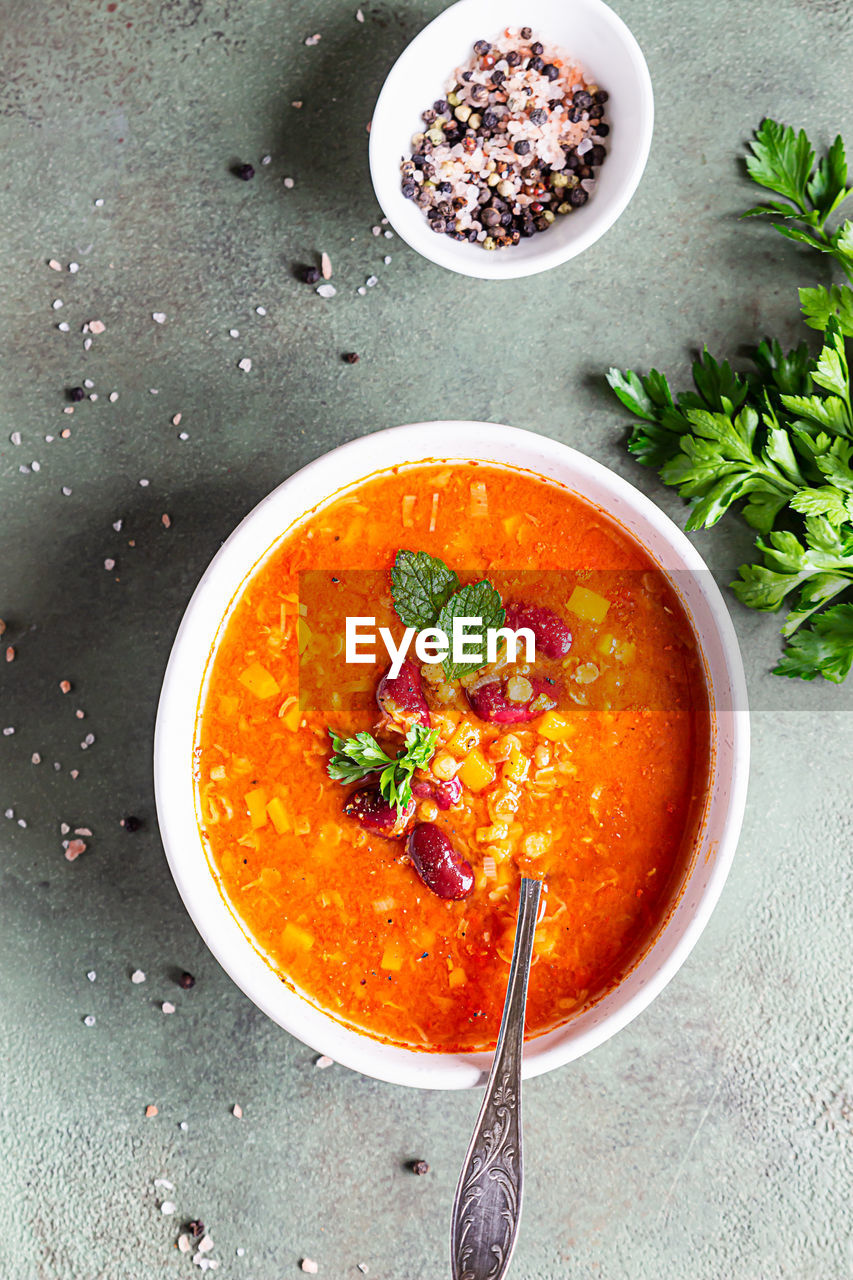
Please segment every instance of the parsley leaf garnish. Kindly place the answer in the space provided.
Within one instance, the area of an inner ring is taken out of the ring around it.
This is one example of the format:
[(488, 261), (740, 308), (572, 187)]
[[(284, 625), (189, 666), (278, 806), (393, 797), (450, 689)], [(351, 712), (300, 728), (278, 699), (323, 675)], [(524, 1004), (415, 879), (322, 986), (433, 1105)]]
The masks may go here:
[(391, 573), (392, 593), (396, 611), (404, 625), (421, 629), (435, 625), (435, 620), (452, 593), (459, 588), (459, 577), (442, 560), (427, 553), (398, 550)]
[(347, 739), (332, 729), (328, 729), (334, 752), (327, 766), (329, 777), (343, 783), (350, 783), (379, 772), (379, 788), (383, 798), (401, 814), (412, 801), (411, 780), (416, 769), (427, 765), (434, 752), (438, 731), (414, 724), (407, 733), (404, 746), (395, 757), (389, 756), (370, 733), (363, 731)]
[(452, 596), (440, 611), (435, 625), (440, 628), (452, 639), (453, 618), (472, 617), (480, 620), (479, 628), (469, 628), (471, 638), (466, 644), (467, 651), (476, 653), (476, 659), (465, 663), (454, 663), (451, 654), (443, 665), (446, 680), (451, 680), (476, 671), (486, 664), (486, 629), (503, 627), (506, 615), (500, 595), (487, 579), (465, 587)]
[[(819, 675), (839, 684), (853, 665), (853, 399), (845, 339), (853, 336), (853, 289), (849, 284), (800, 289), (800, 310), (806, 325), (823, 333), (821, 351), (813, 358), (805, 341), (787, 353), (776, 339), (762, 341), (752, 354), (753, 371), (737, 374), (726, 360), (718, 362), (705, 350), (692, 367), (694, 389), (673, 395), (665, 376), (653, 368), (648, 375), (611, 369), (607, 378), (618, 399), (639, 421), (631, 432), (627, 446), (639, 462), (652, 467), (691, 504), (687, 529), (711, 528), (735, 505), (756, 532), (757, 563), (743, 565), (732, 589), (746, 607), (774, 611), (789, 605), (781, 633), (789, 643), (775, 673), (810, 680)], [(756, 132), (746, 164), (751, 179), (780, 198), (749, 210), (744, 216), (769, 215), (780, 234), (834, 258), (853, 284), (853, 222), (845, 221), (832, 230), (826, 224), (850, 193), (844, 143), (839, 136), (820, 160), (805, 133), (766, 119)]]

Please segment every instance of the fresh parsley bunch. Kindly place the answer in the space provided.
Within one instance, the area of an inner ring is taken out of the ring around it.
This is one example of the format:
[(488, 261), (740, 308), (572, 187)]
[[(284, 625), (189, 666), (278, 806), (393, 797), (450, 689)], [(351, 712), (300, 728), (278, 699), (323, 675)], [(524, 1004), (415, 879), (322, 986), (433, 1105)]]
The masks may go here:
[(345, 738), (329, 728), (334, 753), (327, 766), (329, 777), (346, 784), (379, 772), (379, 789), (384, 799), (401, 814), (412, 801), (411, 779), (416, 769), (427, 765), (434, 752), (438, 731), (427, 729), (420, 725), (413, 725), (407, 733), (404, 746), (396, 757), (389, 756), (370, 733), (363, 731), (350, 738)]
[(474, 660), (464, 663), (454, 663), (451, 656), (442, 664), (447, 681), (478, 671), (486, 662), (486, 631), (503, 627), (506, 615), (499, 593), (487, 579), (460, 588), (458, 575), (441, 560), (426, 553), (399, 550), (391, 571), (392, 591), (396, 612), (405, 626), (420, 629), (437, 627), (452, 638), (453, 620), (458, 617), (478, 618), (481, 624), (475, 636), (472, 627), (467, 647), (478, 655)]
[(818, 675), (840, 684), (853, 664), (853, 409), (845, 339), (853, 335), (853, 221), (845, 221), (830, 232), (826, 222), (850, 194), (844, 143), (839, 135), (819, 162), (805, 133), (766, 119), (756, 132), (746, 164), (751, 179), (781, 198), (748, 210), (744, 217), (769, 216), (779, 234), (832, 257), (851, 283), (799, 289), (800, 308), (805, 324), (823, 333), (821, 352), (813, 358), (805, 341), (787, 353), (776, 340), (762, 342), (753, 353), (753, 370), (736, 374), (727, 360), (717, 362), (706, 349), (692, 366), (694, 389), (673, 397), (665, 376), (653, 368), (646, 376), (611, 369), (607, 378), (617, 397), (642, 422), (631, 431), (628, 447), (641, 464), (657, 468), (664, 483), (675, 486), (691, 506), (687, 529), (711, 527), (737, 502), (743, 517), (757, 532), (758, 563), (743, 565), (732, 589), (745, 606), (775, 612), (786, 602), (790, 608), (781, 630), (788, 643), (775, 674), (812, 680)]

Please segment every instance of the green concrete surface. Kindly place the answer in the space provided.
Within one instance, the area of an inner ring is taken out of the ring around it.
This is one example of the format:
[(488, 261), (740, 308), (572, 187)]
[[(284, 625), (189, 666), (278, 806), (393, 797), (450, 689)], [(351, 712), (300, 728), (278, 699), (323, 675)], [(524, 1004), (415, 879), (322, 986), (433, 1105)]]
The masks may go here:
[[(282, 1280), (314, 1257), (321, 1277), (426, 1280), (447, 1276), (448, 1211), (479, 1097), (412, 1092), (313, 1064), (315, 1055), (258, 1013), (207, 953), (173, 887), (158, 839), (149, 759), (158, 689), (176, 626), (198, 577), (223, 538), (262, 495), (302, 464), (353, 436), (420, 418), (486, 418), (535, 429), (579, 447), (631, 480), (682, 521), (681, 503), (624, 453), (624, 416), (601, 384), (603, 367), (658, 364), (682, 377), (697, 340), (728, 353), (768, 332), (795, 338), (795, 287), (829, 278), (766, 227), (735, 218), (753, 197), (734, 157), (765, 113), (803, 125), (823, 143), (841, 129), (853, 143), (853, 11), (847, 0), (616, 0), (649, 60), (658, 105), (654, 145), (642, 187), (616, 227), (578, 260), (531, 280), (493, 285), (452, 276), (370, 230), (380, 217), (368, 182), (366, 125), (384, 73), (440, 0), (366, 1), (358, 24), (355, 0), (4, 0), (0, 8), (0, 211), (3, 359), (0, 442), (0, 613), (17, 657), (0, 671), (0, 779), (0, 1280), (145, 1280), (198, 1274), (174, 1244), (186, 1219), (203, 1218), (224, 1278)], [(852, 1275), (853, 1071), (850, 1046), (853, 687), (783, 683), (768, 673), (779, 647), (775, 620), (746, 612), (728, 595), (747, 663), (755, 738), (750, 797), (739, 855), (715, 916), (687, 964), (651, 1008), (602, 1049), (526, 1087), (527, 1200), (514, 1280), (841, 1280)], [(724, 583), (749, 547), (748, 532), (734, 520), (695, 541)], [(327, 302), (293, 277), (293, 265), (329, 252), (339, 294)], [(75, 863), (64, 859), (59, 822), (93, 831)], [(64, 415), (65, 390), (86, 378), (98, 396)], [(97, 319), (106, 326), (85, 352), (81, 324)], [(230, 176), (237, 159), (256, 165), (252, 183)], [(426, 1178), (406, 1171), (415, 1156), (430, 1161)], [(191, 992), (174, 983), (182, 968), (198, 977)], [(118, 825), (131, 812), (144, 822), (133, 835)], [(374, 271), (380, 282), (362, 298), (355, 290)]]

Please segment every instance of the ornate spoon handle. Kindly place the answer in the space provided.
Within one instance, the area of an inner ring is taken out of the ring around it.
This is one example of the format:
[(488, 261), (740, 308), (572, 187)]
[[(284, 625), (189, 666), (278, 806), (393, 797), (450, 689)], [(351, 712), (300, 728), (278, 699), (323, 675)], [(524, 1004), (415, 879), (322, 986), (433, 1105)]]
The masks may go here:
[(522, 877), (515, 940), (500, 1031), (485, 1096), (462, 1169), (453, 1206), (451, 1226), (451, 1260), (453, 1280), (502, 1280), (507, 1271), (516, 1240), (521, 1215), (523, 1180), (521, 1110), (521, 1073), (526, 995), (542, 885), (540, 881)]

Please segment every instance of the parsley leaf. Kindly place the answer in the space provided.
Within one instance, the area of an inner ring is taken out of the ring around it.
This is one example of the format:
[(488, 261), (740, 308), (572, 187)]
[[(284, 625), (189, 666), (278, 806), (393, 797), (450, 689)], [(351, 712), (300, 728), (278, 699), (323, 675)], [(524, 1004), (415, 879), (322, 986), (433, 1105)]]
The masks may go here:
[[(647, 375), (610, 369), (607, 382), (636, 420), (627, 446), (640, 463), (658, 468), (662, 481), (677, 488), (690, 505), (687, 529), (711, 528), (735, 505), (756, 533), (757, 562), (742, 566), (733, 592), (745, 606), (772, 612), (791, 602), (781, 632), (789, 643), (775, 673), (812, 680), (817, 674), (841, 683), (853, 665), (853, 391), (845, 339), (853, 336), (853, 286), (836, 284), (799, 290), (803, 323), (823, 333), (822, 350), (813, 358), (805, 341), (787, 353), (776, 338), (763, 340), (752, 354), (754, 371), (742, 375), (704, 351), (692, 367), (694, 389), (673, 395), (664, 375), (654, 369)], [(756, 131), (746, 163), (750, 178), (779, 198), (747, 211), (744, 217), (770, 215), (776, 230), (786, 238), (833, 257), (853, 282), (853, 222), (845, 221), (831, 231), (826, 222), (851, 193), (844, 144), (839, 136), (820, 158), (805, 133), (768, 119)]]
[(486, 664), (486, 629), (503, 627), (505, 620), (505, 611), (499, 594), (487, 579), (465, 587), (451, 597), (442, 609), (435, 624), (452, 640), (453, 622), (454, 618), (469, 617), (479, 619), (480, 626), (467, 629), (472, 638), (465, 643), (469, 652), (474, 651), (478, 657), (466, 663), (454, 663), (451, 655), (443, 664), (445, 677), (449, 681), (478, 670)]
[(423, 552), (399, 550), (391, 571), (392, 593), (396, 612), (406, 627), (411, 626), (419, 629), (434, 626), (436, 617), (451, 595), (459, 586), (458, 575), (440, 559)]
[(383, 798), (401, 814), (412, 801), (411, 780), (416, 768), (426, 767), (434, 752), (438, 731), (414, 724), (407, 733), (404, 746), (396, 757), (389, 756), (371, 734), (363, 730), (348, 739), (329, 728), (334, 753), (327, 764), (328, 777), (343, 783), (350, 783), (380, 771), (379, 788)]
[(853, 603), (844, 603), (833, 606), (817, 616), (809, 627), (803, 628), (789, 644), (774, 671), (779, 675), (811, 680), (820, 675), (835, 683), (843, 683), (853, 663)]

